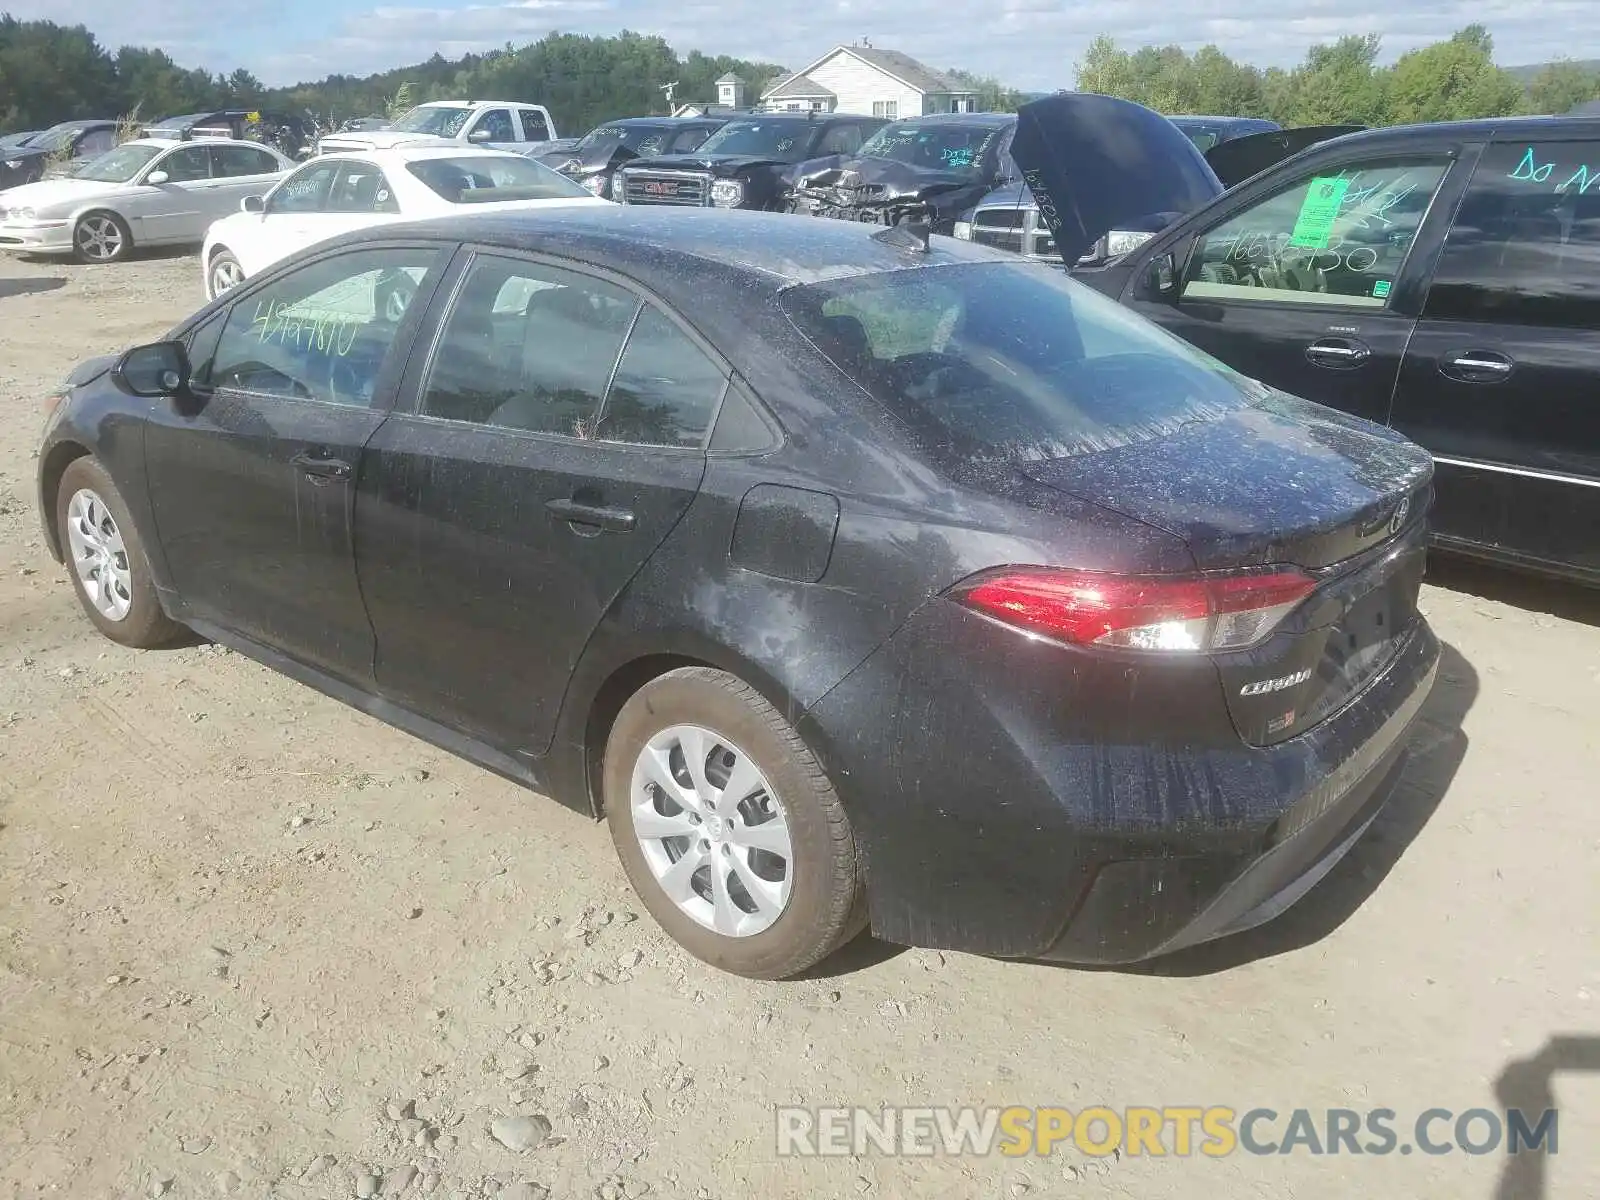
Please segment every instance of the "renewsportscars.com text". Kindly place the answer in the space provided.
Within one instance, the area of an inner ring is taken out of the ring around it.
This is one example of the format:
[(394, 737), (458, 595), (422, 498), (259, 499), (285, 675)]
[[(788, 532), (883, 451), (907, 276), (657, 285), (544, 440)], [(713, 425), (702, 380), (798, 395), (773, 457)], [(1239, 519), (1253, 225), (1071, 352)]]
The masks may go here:
[(1173, 1106), (1088, 1107), (1076, 1111), (1058, 1107), (951, 1108), (929, 1107), (778, 1107), (776, 1152), (781, 1156), (839, 1156), (877, 1154), (901, 1156), (1047, 1156), (1060, 1147), (1091, 1155), (1227, 1157), (1241, 1152), (1254, 1155), (1409, 1155), (1558, 1153), (1558, 1111), (1552, 1108), (1533, 1115), (1511, 1110), (1430, 1108), (1404, 1119), (1393, 1109), (1292, 1109)]

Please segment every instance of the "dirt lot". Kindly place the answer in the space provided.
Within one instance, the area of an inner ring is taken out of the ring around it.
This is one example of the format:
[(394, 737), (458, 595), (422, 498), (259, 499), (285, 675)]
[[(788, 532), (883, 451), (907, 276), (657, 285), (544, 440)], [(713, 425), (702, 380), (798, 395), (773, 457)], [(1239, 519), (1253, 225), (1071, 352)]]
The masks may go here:
[[(1278, 924), (1143, 973), (1085, 972), (856, 943), (826, 976), (773, 986), (722, 977), (674, 949), (631, 900), (603, 828), (243, 660), (203, 647), (139, 655), (97, 638), (39, 539), (33, 492), (40, 395), (77, 359), (156, 334), (202, 300), (195, 260), (170, 256), (108, 269), (0, 261), (0, 1196), (22, 1197), (422, 1195), (477, 1197), (998, 1197), (1595, 1197), (1600, 1187), (1600, 596), (1440, 563), (1424, 600), (1448, 651), (1402, 792), (1354, 855)], [(774, 1104), (1214, 1105), (1395, 1110), (1402, 1133), (1425, 1108), (1542, 1107), (1561, 1105), (1559, 1154), (1543, 1162), (1492, 1155), (1142, 1157), (782, 1159), (774, 1151)]]

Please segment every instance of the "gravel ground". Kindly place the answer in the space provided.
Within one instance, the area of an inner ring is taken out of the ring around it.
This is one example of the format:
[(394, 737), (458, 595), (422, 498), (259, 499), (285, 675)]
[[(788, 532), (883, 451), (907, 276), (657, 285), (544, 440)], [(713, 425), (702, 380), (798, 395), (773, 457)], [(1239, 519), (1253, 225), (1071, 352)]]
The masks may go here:
[[(0, 260), (0, 1197), (278, 1196), (639, 1197), (1051, 1196), (1512, 1198), (1600, 1196), (1600, 595), (1437, 563), (1424, 603), (1448, 651), (1403, 787), (1378, 825), (1335, 873), (1277, 924), (1142, 972), (1065, 970), (857, 942), (813, 979), (760, 985), (716, 974), (672, 947), (630, 897), (603, 827), (210, 646), (137, 654), (97, 638), (40, 540), (33, 493), (40, 396), (75, 360), (157, 334), (203, 299), (193, 257), (155, 257), (108, 269)], [(1543, 1107), (1546, 1086), (1561, 1108), (1559, 1155), (1540, 1162), (1497, 1154), (1177, 1157), (777, 1158), (774, 1104), (987, 1104), (1396, 1109), (1401, 1127), (1426, 1108)]]

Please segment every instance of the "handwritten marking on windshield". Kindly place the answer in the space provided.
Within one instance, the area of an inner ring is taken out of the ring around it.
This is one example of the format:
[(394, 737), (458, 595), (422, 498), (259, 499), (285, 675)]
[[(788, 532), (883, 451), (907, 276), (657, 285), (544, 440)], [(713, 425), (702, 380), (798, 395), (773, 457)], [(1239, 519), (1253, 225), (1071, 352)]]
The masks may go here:
[(361, 329), (365, 323), (362, 319), (345, 314), (327, 313), (298, 315), (291, 313), (291, 306), (271, 299), (257, 302), (252, 324), (257, 332), (258, 343), (274, 341), (281, 345), (293, 344), (296, 349), (313, 349), (339, 357), (348, 356)]
[[(1540, 163), (1536, 155), (1535, 147), (1529, 146), (1516, 167), (1505, 177), (1516, 181), (1538, 184), (1550, 182), (1557, 167), (1556, 161)], [(1593, 169), (1587, 164), (1579, 164), (1572, 173), (1552, 189), (1555, 194), (1563, 194), (1574, 187), (1578, 195), (1586, 195), (1590, 188), (1600, 183), (1600, 169)]]

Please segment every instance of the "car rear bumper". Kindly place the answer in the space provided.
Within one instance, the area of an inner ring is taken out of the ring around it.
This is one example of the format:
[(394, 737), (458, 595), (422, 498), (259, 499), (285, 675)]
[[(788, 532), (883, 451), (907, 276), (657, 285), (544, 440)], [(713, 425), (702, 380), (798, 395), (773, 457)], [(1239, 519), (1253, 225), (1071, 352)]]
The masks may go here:
[(26, 224), (0, 224), (0, 250), (29, 253), (67, 253), (73, 250), (72, 229), (71, 222), (63, 220), (56, 222)]
[(1263, 748), (1244, 745), (1231, 725), (1210, 663), (1143, 669), (1024, 637), (943, 601), (934, 601), (805, 716), (801, 727), (822, 756), (853, 820), (864, 854), (873, 933), (887, 940), (996, 955), (1086, 963), (1130, 963), (1238, 932), (1270, 919), (1297, 900), (1348, 851), (1388, 797), (1403, 766), (1407, 734), (1432, 688), (1440, 654), (1438, 640), (1420, 617), (1386, 667), (1344, 708), (1299, 736)]

